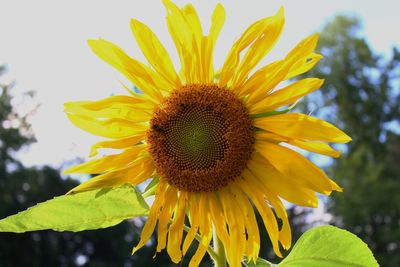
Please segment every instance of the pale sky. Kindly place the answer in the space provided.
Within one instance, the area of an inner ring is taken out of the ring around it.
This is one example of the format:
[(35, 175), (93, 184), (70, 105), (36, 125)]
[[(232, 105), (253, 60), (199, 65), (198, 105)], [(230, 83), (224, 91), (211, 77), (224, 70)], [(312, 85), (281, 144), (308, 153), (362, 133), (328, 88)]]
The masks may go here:
[[(65, 161), (72, 160), (78, 156), (88, 156), (90, 144), (99, 139), (76, 128), (69, 122), (63, 112), (63, 103), (69, 101), (102, 99), (113, 94), (125, 94), (118, 81), (125, 81), (117, 72), (97, 58), (88, 48), (86, 39), (102, 37), (119, 45), (134, 58), (145, 61), (130, 31), (129, 21), (133, 16), (151, 27), (162, 41), (176, 62), (177, 56), (165, 24), (165, 9), (160, 1), (110, 1), (90, 0), (50, 1), (38, 0), (34, 1), (0, 0), (0, 64), (7, 64), (10, 72), (6, 78), (17, 80), (16, 93), (31, 90), (37, 91), (36, 101), (42, 105), (31, 121), (38, 142), (20, 156), (26, 165), (51, 164), (57, 166)], [(319, 30), (325, 22), (340, 13), (357, 15), (362, 19), (369, 42), (376, 51), (388, 53), (393, 45), (400, 45), (400, 35), (397, 29), (400, 25), (398, 13), (400, 2), (395, 0), (368, 1), (356, 0), (298, 0), (284, 1), (272, 0), (224, 1), (191, 1), (199, 12), (205, 32), (210, 24), (210, 16), (216, 3), (221, 2), (226, 8), (227, 18), (217, 44), (215, 61), (217, 68), (221, 64), (234, 39), (248, 26), (256, 20), (273, 14), (284, 5), (286, 21), (284, 33), (273, 51), (266, 59), (268, 61), (282, 56), (301, 39)], [(189, 1), (174, 1), (181, 6)]]

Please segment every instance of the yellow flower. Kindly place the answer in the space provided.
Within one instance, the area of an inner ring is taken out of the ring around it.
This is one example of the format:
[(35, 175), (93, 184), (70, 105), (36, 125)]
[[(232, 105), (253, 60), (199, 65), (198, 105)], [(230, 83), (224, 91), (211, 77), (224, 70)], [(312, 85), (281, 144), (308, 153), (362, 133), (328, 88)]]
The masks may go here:
[[(131, 96), (112, 96), (102, 100), (65, 103), (65, 111), (76, 126), (93, 134), (111, 139), (94, 144), (91, 153), (93, 157), (100, 148), (118, 149), (123, 151), (72, 167), (66, 173), (79, 173), (100, 174), (76, 187), (72, 192), (77, 192), (129, 183), (137, 185), (149, 179), (159, 179), (154, 202), (141, 235), (141, 239), (134, 252), (141, 248), (151, 236), (158, 222), (157, 252), (166, 248), (173, 262), (179, 262), (198, 233), (201, 239), (196, 252), (190, 262), (190, 266), (197, 266), (203, 257), (212, 238), (213, 226), (224, 247), (229, 266), (239, 266), (243, 255), (255, 261), (259, 255), (260, 239), (254, 208), (260, 213), (277, 255), (281, 256), (280, 246), (287, 250), (291, 245), (291, 233), (287, 215), (281, 198), (300, 206), (317, 207), (316, 193), (328, 195), (333, 191), (341, 191), (340, 187), (321, 170), (301, 155), (289, 148), (286, 144), (316, 153), (337, 157), (341, 154), (324, 142), (347, 143), (351, 138), (327, 122), (300, 113), (275, 112), (278, 108), (292, 104), (303, 96), (319, 88), (324, 81), (316, 78), (305, 78), (280, 87), (281, 83), (310, 70), (322, 56), (313, 52), (318, 38), (316, 34), (304, 39), (282, 59), (252, 71), (275, 44), (281, 34), (284, 22), (283, 8), (273, 16), (256, 21), (234, 42), (218, 75), (213, 66), (213, 50), (225, 19), (225, 10), (219, 3), (213, 12), (211, 26), (208, 35), (204, 34), (196, 12), (191, 3), (180, 9), (168, 0), (163, 0), (167, 10), (167, 25), (177, 49), (182, 69), (177, 73), (166, 50), (152, 31), (139, 21), (132, 19), (131, 26), (134, 35), (150, 66), (145, 65), (127, 55), (117, 46), (104, 40), (90, 40), (89, 45), (98, 56), (118, 70), (144, 93), (136, 93), (130, 90)], [(190, 222), (190, 230), (183, 239), (183, 228), (186, 215)], [(279, 225), (276, 216), (283, 222)]]

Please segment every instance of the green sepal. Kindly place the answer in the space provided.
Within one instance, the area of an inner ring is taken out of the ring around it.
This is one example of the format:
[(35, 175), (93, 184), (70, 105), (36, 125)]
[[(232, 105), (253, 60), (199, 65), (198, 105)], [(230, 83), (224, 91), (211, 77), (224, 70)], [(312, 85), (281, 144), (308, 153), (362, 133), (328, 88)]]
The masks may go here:
[(291, 109), (292, 108), (290, 108), (280, 111), (273, 111), (261, 113), (255, 114), (251, 114), (250, 117), (252, 119), (256, 119), (270, 116), (282, 114), (288, 113)]
[(132, 185), (127, 184), (114, 188), (110, 188), (100, 189), (74, 194), (59, 196), (45, 202), (40, 203), (26, 210), (19, 213), (0, 220), (0, 232), (10, 232), (21, 233), (29, 231), (43, 230), (50, 229), (58, 231), (71, 231), (75, 232), (80, 231), (111, 227), (127, 219), (134, 217), (147, 215), (149, 208), (141, 195)]
[(159, 183), (159, 178), (160, 177), (156, 176), (152, 178), (151, 182), (147, 185), (142, 194), (143, 197), (146, 198), (152, 195), (154, 195), (156, 190)]

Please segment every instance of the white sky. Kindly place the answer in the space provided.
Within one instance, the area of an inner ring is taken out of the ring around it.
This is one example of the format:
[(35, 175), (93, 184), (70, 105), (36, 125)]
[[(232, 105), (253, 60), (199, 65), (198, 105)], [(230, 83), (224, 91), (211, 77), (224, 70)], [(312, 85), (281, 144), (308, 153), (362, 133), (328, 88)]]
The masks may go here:
[[(38, 142), (21, 156), (26, 165), (49, 164), (59, 164), (64, 161), (71, 160), (78, 156), (87, 156), (91, 143), (98, 139), (74, 127), (66, 118), (63, 112), (63, 103), (69, 101), (104, 98), (112, 94), (125, 93), (118, 81), (122, 78), (110, 67), (98, 59), (89, 49), (86, 43), (86, 39), (102, 37), (119, 45), (134, 58), (145, 61), (130, 32), (129, 23), (130, 18), (134, 17), (149, 25), (162, 41), (173, 58), (177, 58), (165, 25), (165, 10), (161, 1), (110, 1), (90, 0), (50, 1), (38, 0), (34, 1), (0, 0), (0, 64), (7, 63), (10, 71), (7, 79), (17, 79), (16, 91), (36, 90), (36, 101), (42, 105), (31, 122)], [(293, 0), (289, 1), (267, 0), (220, 1), (226, 7), (227, 19), (217, 44), (215, 62), (219, 67), (235, 38), (249, 25), (256, 20), (274, 14), (282, 4), (285, 8), (286, 22), (284, 33), (273, 52), (266, 59), (272, 59), (283, 55), (301, 39), (321, 28), (324, 23), (338, 13), (357, 14), (362, 18), (368, 40), (377, 51), (388, 53), (393, 45), (400, 45), (400, 35), (397, 29), (400, 24), (398, 13), (400, 2), (395, 0), (368, 1), (356, 0)], [(204, 28), (208, 30), (211, 13), (217, 1), (192, 1), (199, 12)], [(189, 1), (174, 1), (181, 6)]]

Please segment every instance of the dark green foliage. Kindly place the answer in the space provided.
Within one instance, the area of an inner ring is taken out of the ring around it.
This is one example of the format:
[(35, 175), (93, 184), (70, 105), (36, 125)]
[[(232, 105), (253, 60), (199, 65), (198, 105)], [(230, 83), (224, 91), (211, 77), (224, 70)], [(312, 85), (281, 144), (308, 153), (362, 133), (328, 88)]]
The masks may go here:
[[(15, 83), (5, 84), (0, 83), (0, 186), (2, 181), (1, 177), (6, 177), (6, 164), (20, 165), (18, 161), (13, 157), (13, 153), (19, 150), (24, 145), (26, 145), (34, 141), (33, 137), (30, 133), (30, 128), (26, 121), (26, 117), (21, 117), (12, 106), (11, 102), (12, 98), (11, 91)], [(18, 120), (20, 127), (16, 128), (12, 127), (11, 121)], [(6, 66), (0, 66), (0, 78), (6, 71)], [(23, 130), (26, 134), (20, 134)], [(29, 95), (32, 93), (28, 93), (25, 95)]]
[(355, 18), (340, 16), (325, 26), (320, 36), (319, 49), (324, 58), (310, 75), (327, 79), (318, 97), (308, 98), (308, 109), (312, 106), (317, 107), (313, 114), (319, 117), (325, 117), (330, 121), (344, 129), (354, 140), (347, 146), (348, 151), (334, 163), (330, 170), (332, 175), (344, 189), (343, 194), (334, 194), (330, 206), (330, 210), (334, 215), (336, 224), (349, 230), (356, 234), (370, 246), (379, 262), (383, 266), (397, 266), (400, 262), (400, 230), (399, 226), (400, 216), (400, 137), (399, 133), (400, 111), (400, 52), (395, 48), (389, 59), (375, 53), (361, 35), (360, 30), (360, 22)]

